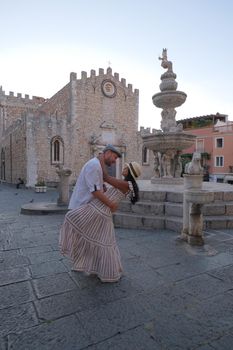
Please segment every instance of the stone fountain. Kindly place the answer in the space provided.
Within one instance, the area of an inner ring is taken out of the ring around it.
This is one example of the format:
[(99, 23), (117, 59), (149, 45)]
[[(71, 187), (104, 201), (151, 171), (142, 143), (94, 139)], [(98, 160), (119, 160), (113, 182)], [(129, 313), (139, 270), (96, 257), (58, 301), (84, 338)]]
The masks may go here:
[(160, 92), (153, 95), (152, 99), (155, 106), (162, 109), (161, 116), (162, 116), (161, 125), (161, 130), (148, 134), (142, 135), (144, 146), (153, 151), (154, 155), (154, 175), (151, 180), (152, 183), (169, 183), (171, 184), (184, 182), (182, 177), (181, 179), (182, 167), (181, 159), (180, 155), (182, 150), (187, 148), (194, 144), (196, 136), (194, 135), (184, 133), (182, 124), (177, 125), (175, 117), (176, 116), (176, 112), (175, 108), (181, 106), (186, 100), (187, 95), (181, 91), (177, 91), (176, 75), (173, 71), (172, 62), (167, 60), (167, 49), (163, 49), (162, 57), (159, 57), (162, 67), (167, 70), (161, 77)]

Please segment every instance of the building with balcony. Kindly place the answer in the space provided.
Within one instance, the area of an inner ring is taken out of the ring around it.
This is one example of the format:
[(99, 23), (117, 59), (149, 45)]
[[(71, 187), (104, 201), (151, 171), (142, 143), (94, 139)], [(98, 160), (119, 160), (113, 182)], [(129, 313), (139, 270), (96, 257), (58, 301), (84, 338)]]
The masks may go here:
[(203, 165), (206, 173), (208, 172), (210, 181), (224, 182), (233, 183), (233, 121), (228, 121), (228, 115), (218, 113), (214, 114), (181, 120), (177, 122), (182, 123), (184, 131), (190, 134), (193, 134), (197, 136), (195, 144), (191, 147), (183, 151), (183, 155), (189, 155), (196, 151), (202, 153)]

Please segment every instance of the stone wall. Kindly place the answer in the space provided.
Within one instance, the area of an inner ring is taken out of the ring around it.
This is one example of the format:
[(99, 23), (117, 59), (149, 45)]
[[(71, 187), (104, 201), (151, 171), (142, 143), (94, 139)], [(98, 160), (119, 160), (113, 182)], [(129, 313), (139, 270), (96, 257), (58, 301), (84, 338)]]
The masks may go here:
[(4, 150), (6, 162), (5, 163), (5, 180), (10, 183), (17, 183), (19, 176), (26, 181), (26, 145), (25, 122), (25, 117), (16, 121), (9, 127), (5, 133), (4, 138), (4, 144), (2, 148)]

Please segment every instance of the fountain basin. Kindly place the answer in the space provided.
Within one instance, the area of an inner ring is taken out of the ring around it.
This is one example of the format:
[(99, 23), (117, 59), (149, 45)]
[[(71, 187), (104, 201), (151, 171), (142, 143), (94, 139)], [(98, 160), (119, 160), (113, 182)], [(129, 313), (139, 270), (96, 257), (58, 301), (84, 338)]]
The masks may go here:
[(179, 151), (191, 147), (195, 141), (196, 137), (195, 135), (187, 134), (181, 132), (179, 133), (172, 132), (166, 133), (162, 133), (162, 132), (159, 134), (148, 134), (142, 135), (143, 140), (143, 144), (149, 149), (158, 152), (165, 152), (170, 149), (175, 149)]
[(184, 92), (180, 91), (163, 91), (152, 96), (152, 99), (155, 106), (159, 108), (166, 109), (171, 108), (175, 108), (181, 106), (185, 101), (187, 97), (187, 96)]
[(185, 196), (185, 198), (187, 201), (188, 202), (196, 204), (204, 204), (212, 202), (214, 199), (214, 193), (212, 192), (207, 191), (203, 190), (189, 190), (184, 192)]

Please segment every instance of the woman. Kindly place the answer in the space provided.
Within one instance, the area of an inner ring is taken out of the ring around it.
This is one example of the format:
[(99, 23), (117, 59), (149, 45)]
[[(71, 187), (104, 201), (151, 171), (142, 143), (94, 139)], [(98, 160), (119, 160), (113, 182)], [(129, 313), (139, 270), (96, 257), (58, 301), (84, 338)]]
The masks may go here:
[[(78, 271), (82, 271), (88, 274), (95, 274), (103, 282), (116, 282), (121, 278), (122, 272), (122, 268), (120, 255), (115, 236), (111, 209), (98, 199), (93, 199), (92, 201), (68, 212), (65, 217), (60, 233), (59, 241), (61, 253), (71, 258), (73, 263), (73, 270)], [(141, 175), (141, 169), (139, 163), (133, 162), (128, 164), (126, 163), (122, 172), (124, 180), (120, 180), (109, 176), (105, 173), (104, 178), (105, 181), (112, 185), (107, 187), (105, 194), (110, 200), (119, 203), (123, 198), (128, 197), (134, 205), (138, 200), (138, 194), (139, 190), (136, 181), (137, 177)]]

